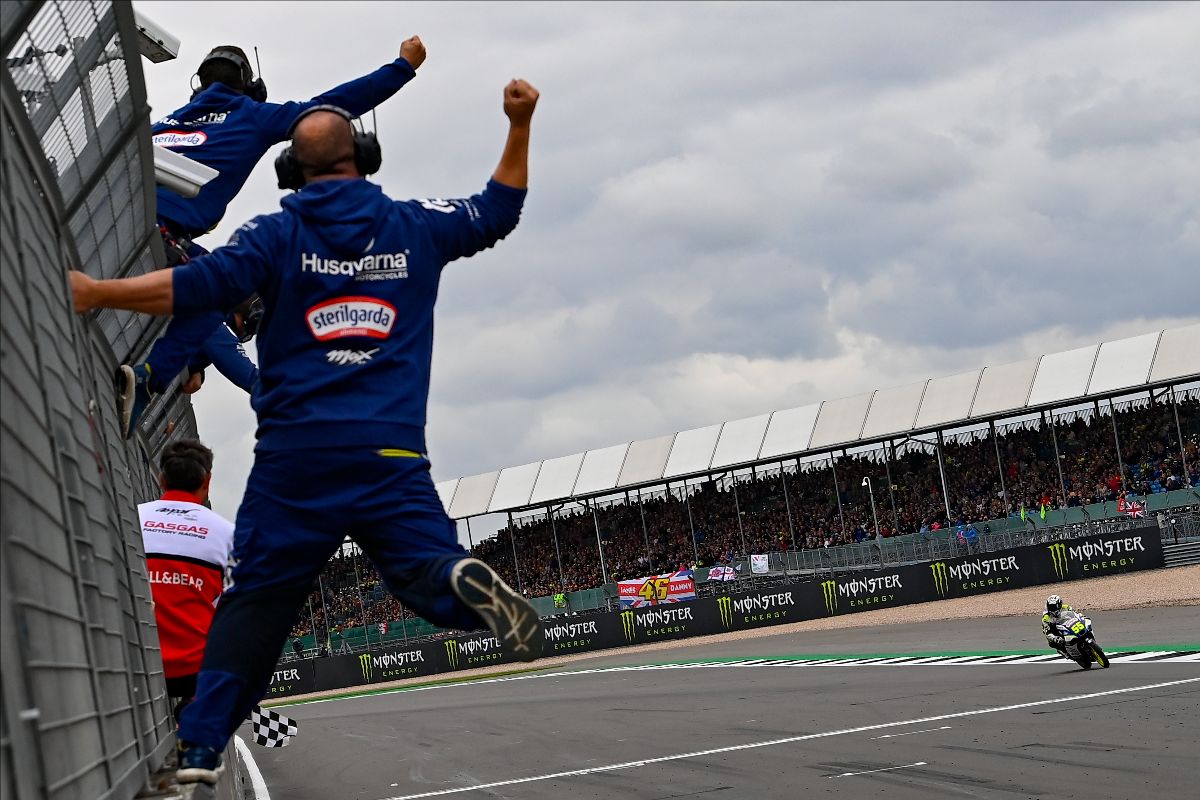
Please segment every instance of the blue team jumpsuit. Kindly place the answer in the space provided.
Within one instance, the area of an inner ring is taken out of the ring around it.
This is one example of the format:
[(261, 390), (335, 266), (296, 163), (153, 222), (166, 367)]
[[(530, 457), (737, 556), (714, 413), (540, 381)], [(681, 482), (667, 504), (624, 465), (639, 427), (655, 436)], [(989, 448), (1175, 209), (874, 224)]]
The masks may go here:
[(451, 566), (466, 556), (430, 477), (424, 435), (433, 335), (433, 310), (443, 265), (491, 246), (516, 226), (526, 192), (491, 181), (482, 193), (465, 200), (390, 201), (376, 185), (361, 178), (315, 182), (283, 200), (284, 212), (256, 218), (239, 229), (231, 243), (174, 271), (175, 311), (219, 308), (257, 291), (266, 305), (258, 336), (260, 379), (252, 400), (259, 422), (255, 461), (236, 521), (231, 588), (224, 594), (209, 635), (195, 701), (184, 711), (179, 736), (184, 741), (220, 750), (267, 688), (273, 668), (314, 580), (346, 535), (356, 540), (374, 562), (390, 591), (418, 614), (440, 626), (462, 629), (481, 628), (482, 620), (449, 589)]
[[(260, 103), (218, 82), (197, 93), (189, 103), (151, 126), (155, 143), (219, 171), (219, 175), (203, 187), (195, 198), (185, 198), (159, 186), (157, 193), (158, 224), (171, 235), (188, 241), (214, 228), (257, 164), (271, 147), (286, 140), (289, 128), (301, 111), (318, 104), (334, 104), (358, 116), (388, 99), (416, 75), (406, 59), (398, 58), (391, 63), (304, 102)], [(222, 324), (229, 310), (245, 297), (224, 308), (174, 315), (163, 336), (156, 341), (146, 359), (151, 368), (148, 389), (158, 394), (189, 364), (202, 368), (203, 362), (195, 358), (200, 352), (236, 385), (251, 393), (258, 373), (239, 346), (236, 337)], [(191, 241), (185, 251), (189, 259), (206, 255), (207, 250)]]

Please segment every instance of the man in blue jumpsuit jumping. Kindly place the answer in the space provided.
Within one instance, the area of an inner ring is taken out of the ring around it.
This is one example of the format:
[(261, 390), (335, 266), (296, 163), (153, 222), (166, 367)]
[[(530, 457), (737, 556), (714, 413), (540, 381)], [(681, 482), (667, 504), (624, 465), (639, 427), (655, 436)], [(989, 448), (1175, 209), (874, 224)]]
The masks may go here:
[[(216, 226), (262, 156), (274, 145), (285, 140), (290, 127), (304, 110), (323, 104), (337, 105), (357, 116), (385, 101), (412, 79), (425, 57), (425, 47), (416, 35), (402, 43), (398, 58), (365, 76), (345, 83), (304, 102), (268, 103), (265, 84), (255, 77), (244, 52), (231, 44), (214, 48), (196, 70), (200, 86), (187, 104), (152, 125), (153, 143), (220, 171), (194, 198), (185, 198), (160, 186), (157, 191), (158, 222), (172, 266), (209, 252), (192, 240)], [(239, 345), (253, 336), (256, 310), (241, 297), (225, 308), (178, 314), (141, 364), (121, 366), (117, 376), (123, 435), (130, 436), (153, 396), (163, 391), (185, 367), (191, 372), (184, 391), (197, 391), (203, 378), (203, 368), (211, 362), (234, 383), (250, 394), (258, 373)]]
[(378, 168), (380, 155), (373, 134), (355, 134), (348, 112), (328, 106), (311, 109), (295, 123), (291, 146), (276, 163), (281, 186), (300, 190), (282, 200), (282, 212), (257, 217), (238, 229), (229, 245), (184, 266), (127, 279), (98, 281), (75, 271), (70, 276), (76, 309), (117, 308), (156, 314), (222, 308), (256, 291), (266, 306), (259, 333), (260, 379), (252, 400), (259, 422), (255, 461), (235, 524), (233, 585), (224, 595), (211, 629), (194, 701), (182, 716), (180, 781), (215, 783), (223, 747), (257, 701), (265, 694), (274, 665), (313, 581), (347, 534), (356, 540), (374, 562), (393, 595), (438, 626), (470, 630), (486, 625), (515, 657), (530, 661), (540, 656), (544, 638), (536, 610), (492, 571), (461, 548), (430, 477), (424, 438), (436, 295), (443, 265), (494, 245), (516, 227), (526, 192), (530, 122), (539, 93), (523, 80), (505, 86), (503, 106), (510, 125), (501, 160), (483, 192), (464, 200), (393, 201), (361, 176)]

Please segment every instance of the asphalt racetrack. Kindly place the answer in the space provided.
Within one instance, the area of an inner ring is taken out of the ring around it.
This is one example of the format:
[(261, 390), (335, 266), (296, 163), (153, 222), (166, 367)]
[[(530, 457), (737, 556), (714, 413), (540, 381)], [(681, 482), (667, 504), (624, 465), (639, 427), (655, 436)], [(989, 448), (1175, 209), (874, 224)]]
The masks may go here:
[[(252, 748), (272, 800), (413, 800), (426, 797), (567, 800), (702, 798), (789, 800), (806, 797), (1145, 798), (1193, 796), (1200, 771), (1200, 606), (1093, 613), (1098, 639), (1109, 651), (1155, 650), (1085, 672), (1066, 660), (1039, 661), (1019, 656), (947, 655), (998, 650), (1045, 652), (1036, 617), (957, 620), (789, 634), (729, 642), (694, 640), (667, 651), (614, 651), (553, 669), (500, 678), (292, 705), (279, 709), (300, 721), (300, 733), (286, 749)], [(890, 657), (890, 663), (795, 660), (808, 655)]]

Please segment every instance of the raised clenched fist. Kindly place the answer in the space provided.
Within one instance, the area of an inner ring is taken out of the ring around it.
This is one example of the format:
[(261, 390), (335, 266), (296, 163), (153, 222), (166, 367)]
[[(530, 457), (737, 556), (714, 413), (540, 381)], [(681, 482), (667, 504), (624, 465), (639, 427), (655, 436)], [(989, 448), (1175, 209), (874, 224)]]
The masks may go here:
[(504, 90), (504, 98), (503, 107), (505, 113), (513, 124), (526, 124), (530, 121), (540, 93), (530, 84), (526, 81), (521, 79), (514, 79), (508, 83)]
[(426, 49), (419, 36), (414, 35), (403, 42), (401, 46), (399, 55), (407, 60), (414, 70), (420, 67), (426, 57)]

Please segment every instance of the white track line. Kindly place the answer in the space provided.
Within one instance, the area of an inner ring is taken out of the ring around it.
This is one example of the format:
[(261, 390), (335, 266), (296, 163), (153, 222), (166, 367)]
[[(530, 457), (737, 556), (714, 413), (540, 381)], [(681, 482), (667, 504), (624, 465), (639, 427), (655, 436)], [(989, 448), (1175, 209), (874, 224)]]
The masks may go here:
[(235, 735), (234, 739), (237, 750), (245, 765), (252, 785), (255, 800), (270, 800), (269, 792), (262, 774), (255, 760), (249, 747), (241, 737)]
[(1200, 678), (1191, 678), (1098, 692), (946, 714), (934, 716), (836, 730), (678, 754), (588, 768), (506, 780), (470, 786), (391, 797), (384, 800), (410, 800), (479, 791), (542, 781), (636, 768), (654, 764), (785, 744), (916, 724), (926, 723), (1102, 697), (1200, 682)]
[(927, 765), (927, 762), (915, 762), (910, 764), (864, 771), (858, 772), (849, 772), (836, 775), (825, 776), (831, 778), (839, 778), (855, 776), (902, 769), (919, 766)]
[(951, 729), (953, 726), (942, 726), (938, 728), (926, 729), (902, 733), (892, 734), (886, 734), (870, 738), (873, 740), (901, 737), (911, 735), (928, 732), (933, 732)]

